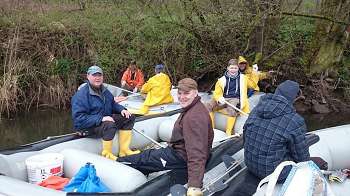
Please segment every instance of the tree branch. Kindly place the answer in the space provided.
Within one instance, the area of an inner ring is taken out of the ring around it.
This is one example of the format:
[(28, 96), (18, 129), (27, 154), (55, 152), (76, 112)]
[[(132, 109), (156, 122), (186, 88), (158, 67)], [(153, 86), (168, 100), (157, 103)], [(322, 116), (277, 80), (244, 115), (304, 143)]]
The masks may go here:
[(313, 14), (308, 14), (296, 13), (286, 12), (282, 12), (283, 15), (297, 16), (311, 18), (325, 20), (339, 24), (344, 25), (350, 25), (350, 23), (344, 21), (340, 21), (329, 17)]

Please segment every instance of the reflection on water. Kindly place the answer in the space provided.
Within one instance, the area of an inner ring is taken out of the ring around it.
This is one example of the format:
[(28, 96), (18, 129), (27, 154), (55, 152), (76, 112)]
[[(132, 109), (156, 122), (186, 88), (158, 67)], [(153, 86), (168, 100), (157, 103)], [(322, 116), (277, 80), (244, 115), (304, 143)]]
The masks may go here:
[[(0, 149), (18, 146), (24, 144), (44, 139), (49, 136), (60, 135), (72, 132), (72, 124), (71, 115), (69, 111), (64, 112), (60, 112), (49, 110), (44, 111), (37, 111), (27, 114), (23, 116), (19, 116), (12, 120), (8, 120), (4, 119), (0, 121)], [(336, 114), (318, 115), (304, 114), (303, 117), (304, 117), (309, 131), (330, 127), (346, 124), (350, 124), (350, 114), (340, 114)]]
[(312, 131), (325, 128), (337, 126), (346, 124), (350, 124), (350, 113), (332, 113), (330, 114), (305, 114), (301, 115), (303, 116), (305, 120), (307, 125), (308, 131)]
[(58, 135), (63, 134), (70, 133), (72, 129), (72, 125), (71, 116), (68, 111), (64, 112), (60, 112), (49, 110), (43, 111), (34, 111), (26, 115), (18, 116), (11, 120), (5, 119), (0, 120), (0, 149), (12, 147), (44, 139), (48, 136)]

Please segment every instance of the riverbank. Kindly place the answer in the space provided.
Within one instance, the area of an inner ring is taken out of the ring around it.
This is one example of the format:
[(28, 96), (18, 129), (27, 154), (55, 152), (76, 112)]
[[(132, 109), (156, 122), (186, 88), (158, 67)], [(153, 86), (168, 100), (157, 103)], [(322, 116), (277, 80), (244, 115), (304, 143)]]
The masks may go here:
[(121, 76), (131, 59), (135, 59), (147, 79), (154, 74), (154, 65), (160, 63), (164, 64), (173, 84), (185, 77), (190, 77), (201, 83), (213, 84), (224, 72), (229, 59), (243, 55), (252, 64), (257, 63), (261, 71), (275, 70), (276, 74), (268, 81), (274, 88), (281, 82), (288, 79), (301, 83), (304, 98), (301, 110), (323, 113), (348, 111), (350, 100), (350, 46), (348, 37), (350, 30), (345, 24), (338, 21), (338, 14), (347, 13), (345, 9), (349, 2), (337, 5), (336, 13), (330, 13), (338, 22), (294, 14), (295, 11), (309, 13), (323, 13), (321, 7), (328, 4), (318, 5), (319, 1), (286, 1), (278, 5), (260, 4), (258, 0), (247, 4), (243, 1), (156, 1), (61, 1), (53, 0), (39, 1), (28, 0), (24, 1), (0, 1), (0, 20), (0, 98), (0, 118), (10, 118), (19, 113), (42, 108), (69, 109), (71, 97), (85, 78), (86, 68), (97, 62), (103, 69), (106, 83), (119, 85)]

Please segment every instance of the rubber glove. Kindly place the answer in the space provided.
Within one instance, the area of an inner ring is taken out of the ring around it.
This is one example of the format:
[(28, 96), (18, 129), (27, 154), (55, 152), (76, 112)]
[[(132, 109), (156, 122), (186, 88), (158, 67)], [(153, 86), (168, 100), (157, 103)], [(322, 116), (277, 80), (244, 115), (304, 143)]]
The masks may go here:
[(254, 71), (258, 72), (258, 65), (257, 64), (253, 64), (252, 67)]
[(221, 104), (225, 104), (225, 102), (226, 102), (224, 97), (220, 97), (218, 100), (219, 103)]
[(203, 196), (203, 193), (200, 188), (193, 187), (189, 187), (187, 191), (187, 196)]
[(126, 81), (121, 81), (121, 86), (124, 87), (126, 83)]

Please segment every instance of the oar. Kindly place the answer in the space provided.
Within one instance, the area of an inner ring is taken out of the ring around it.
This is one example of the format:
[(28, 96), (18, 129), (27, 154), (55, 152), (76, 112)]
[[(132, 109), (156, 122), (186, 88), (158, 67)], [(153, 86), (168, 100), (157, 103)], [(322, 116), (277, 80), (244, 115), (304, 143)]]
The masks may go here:
[(227, 101), (225, 99), (225, 104), (226, 104), (231, 107), (233, 108), (244, 115), (248, 116), (248, 114), (244, 112), (240, 109), (233, 105)]
[(134, 96), (138, 95), (136, 96), (141, 96), (141, 94), (139, 93), (134, 92), (127, 90), (123, 88), (120, 88), (120, 90), (133, 94)]
[[(180, 113), (184, 110), (181, 108), (179, 109), (178, 109), (171, 111), (159, 114), (150, 115), (146, 116), (137, 117), (135, 121), (136, 122), (137, 122), (154, 118), (169, 116), (179, 113)], [(162, 148), (167, 148), (161, 144), (153, 139), (144, 133), (134, 128), (132, 128), (134, 131), (140, 134), (149, 140), (153, 143)]]
[(184, 110), (182, 108), (178, 108), (180, 109), (177, 109), (170, 111), (157, 114), (155, 114), (143, 116), (136, 117), (135, 122), (143, 121), (146, 120), (154, 118), (162, 117), (171, 116), (178, 113), (180, 113)]
[(138, 93), (134, 93), (136, 94), (132, 94), (125, 97), (127, 98), (136, 97), (138, 96), (142, 96), (142, 95)]
[(166, 148), (166, 146), (164, 146), (155, 140), (144, 133), (134, 128), (131, 129), (140, 134), (149, 140), (153, 143), (162, 148)]

